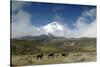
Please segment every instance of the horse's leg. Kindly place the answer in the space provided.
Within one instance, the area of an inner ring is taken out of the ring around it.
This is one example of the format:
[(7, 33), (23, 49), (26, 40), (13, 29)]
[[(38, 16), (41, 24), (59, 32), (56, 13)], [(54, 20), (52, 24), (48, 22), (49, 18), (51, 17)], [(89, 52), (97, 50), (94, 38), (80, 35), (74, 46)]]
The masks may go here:
[(50, 59), (50, 56), (48, 56), (48, 59)]
[(40, 58), (42, 61), (42, 56)]
[(38, 56), (36, 58), (38, 61)]
[(67, 56), (67, 58), (69, 54), (68, 52)]

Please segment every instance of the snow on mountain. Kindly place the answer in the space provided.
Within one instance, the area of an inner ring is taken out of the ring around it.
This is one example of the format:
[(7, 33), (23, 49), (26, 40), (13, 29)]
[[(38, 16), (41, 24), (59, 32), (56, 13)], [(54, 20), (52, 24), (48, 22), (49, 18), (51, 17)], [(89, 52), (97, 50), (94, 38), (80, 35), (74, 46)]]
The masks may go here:
[(53, 22), (48, 24), (47, 25), (42, 27), (44, 30), (46, 35), (47, 34), (51, 34), (55, 36), (64, 36), (64, 30), (65, 32), (64, 28), (65, 27), (61, 24), (57, 22)]

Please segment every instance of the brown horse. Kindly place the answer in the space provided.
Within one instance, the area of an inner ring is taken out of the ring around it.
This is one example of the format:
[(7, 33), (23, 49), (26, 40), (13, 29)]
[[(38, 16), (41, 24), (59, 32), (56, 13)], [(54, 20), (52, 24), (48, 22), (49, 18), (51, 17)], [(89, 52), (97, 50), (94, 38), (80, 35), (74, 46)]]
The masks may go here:
[(31, 58), (27, 60), (28, 62), (32, 64), (33, 62)]
[(52, 57), (52, 59), (55, 53), (50, 53), (49, 55), (48, 53), (48, 58)]
[(40, 54), (36, 56), (36, 59), (39, 59), (39, 57), (42, 61), (43, 55), (44, 54)]

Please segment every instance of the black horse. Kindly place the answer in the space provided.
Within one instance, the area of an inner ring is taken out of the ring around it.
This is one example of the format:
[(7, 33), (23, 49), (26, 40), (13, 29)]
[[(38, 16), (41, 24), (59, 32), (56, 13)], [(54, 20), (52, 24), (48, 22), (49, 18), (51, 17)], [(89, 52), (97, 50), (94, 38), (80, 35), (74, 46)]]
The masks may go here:
[(68, 53), (62, 53), (61, 56), (64, 57), (68, 56)]
[(42, 59), (43, 58), (43, 54), (40, 54), (36, 56), (36, 59), (40, 59), (38, 58)]
[(55, 53), (50, 53), (49, 55), (48, 53), (48, 58), (52, 57), (52, 59)]

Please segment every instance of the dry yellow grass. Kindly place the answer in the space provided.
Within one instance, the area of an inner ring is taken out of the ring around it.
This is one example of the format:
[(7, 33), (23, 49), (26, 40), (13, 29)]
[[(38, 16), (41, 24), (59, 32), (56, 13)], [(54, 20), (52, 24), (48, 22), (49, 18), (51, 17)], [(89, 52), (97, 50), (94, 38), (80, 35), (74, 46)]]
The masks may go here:
[(23, 56), (19, 55), (13, 55), (12, 58), (12, 65), (18, 66), (29, 65), (37, 65), (50, 64), (55, 64), (66, 63), (70, 63), (83, 62), (92, 62), (96, 61), (96, 52), (80, 52), (76, 53), (69, 53), (68, 57), (64, 57), (58, 56), (59, 57), (48, 58), (46, 54), (42, 59), (43, 60), (39, 59), (37, 60), (35, 56), (33, 55), (21, 55)]

